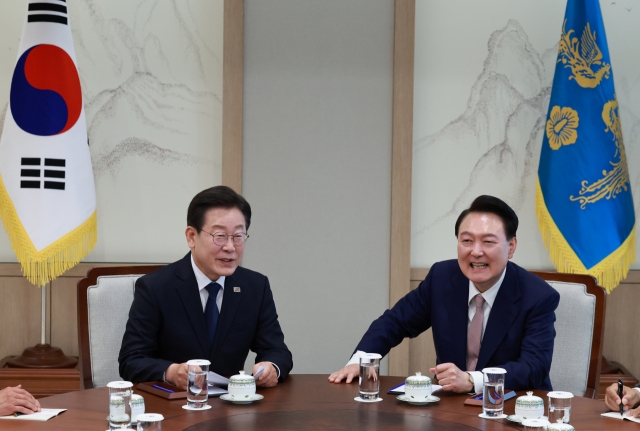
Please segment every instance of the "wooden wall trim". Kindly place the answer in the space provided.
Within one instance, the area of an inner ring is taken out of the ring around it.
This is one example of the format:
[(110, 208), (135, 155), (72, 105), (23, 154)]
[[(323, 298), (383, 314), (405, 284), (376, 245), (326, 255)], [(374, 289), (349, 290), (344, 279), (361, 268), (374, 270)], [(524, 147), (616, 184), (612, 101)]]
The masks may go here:
[(223, 59), (223, 75), (222, 152), (222, 183), (234, 189), (238, 193), (242, 193), (242, 154), (243, 132), (243, 77), (244, 45), (244, 0), (224, 0)]
[[(411, 199), (413, 121), (414, 61), (415, 21), (415, 0), (395, 0), (394, 32), (393, 99), (392, 138), (391, 203), (390, 276), (389, 300), (391, 306), (409, 292), (410, 280)], [(409, 371), (409, 345), (407, 339), (402, 344), (393, 349), (389, 355), (389, 374), (407, 376)]]

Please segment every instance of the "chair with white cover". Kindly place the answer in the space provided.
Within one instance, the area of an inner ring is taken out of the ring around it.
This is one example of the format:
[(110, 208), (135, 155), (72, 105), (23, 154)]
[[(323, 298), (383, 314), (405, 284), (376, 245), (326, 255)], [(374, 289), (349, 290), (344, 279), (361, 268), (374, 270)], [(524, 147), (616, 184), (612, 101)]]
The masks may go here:
[(77, 297), (78, 339), (81, 385), (83, 389), (106, 386), (110, 381), (122, 380), (119, 375), (118, 357), (130, 309), (133, 299), (135, 282), (141, 276), (163, 267), (163, 265), (145, 265), (140, 266), (96, 267), (88, 271), (86, 278), (79, 281), (77, 287)]
[(582, 396), (590, 398), (597, 398), (601, 369), (605, 316), (606, 294), (603, 288), (598, 285), (593, 277), (586, 275), (531, 271), (545, 280), (560, 293), (560, 301), (557, 309), (555, 326), (556, 332), (550, 375), (551, 384), (554, 390), (571, 392), (576, 396)]

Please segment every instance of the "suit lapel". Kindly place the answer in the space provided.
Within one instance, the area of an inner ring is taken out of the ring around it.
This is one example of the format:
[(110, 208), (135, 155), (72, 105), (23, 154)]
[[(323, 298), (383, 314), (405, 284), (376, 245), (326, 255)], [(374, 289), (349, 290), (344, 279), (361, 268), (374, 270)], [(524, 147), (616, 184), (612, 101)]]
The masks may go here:
[(485, 367), (489, 360), (493, 355), (507, 333), (513, 321), (519, 312), (519, 308), (513, 305), (520, 300), (521, 295), (520, 288), (513, 265), (509, 261), (505, 277), (497, 295), (490, 313), (480, 350), (476, 370), (480, 370)]
[(179, 280), (175, 287), (181, 300), (186, 312), (204, 354), (209, 351), (209, 342), (207, 336), (207, 328), (198, 287), (191, 263), (190, 252), (182, 261), (176, 273), (176, 275)]
[[(221, 345), (223, 344), (227, 334), (234, 320), (235, 315), (241, 302), (244, 290), (239, 276), (237, 276), (237, 269), (234, 274), (226, 278), (223, 293), (223, 299), (213, 347), (211, 353), (219, 350)], [(234, 292), (234, 287), (240, 287), (240, 292)]]
[(452, 296), (448, 302), (451, 306), (449, 310), (450, 322), (450, 329), (452, 333), (451, 340), (465, 340), (461, 343), (457, 342), (453, 343), (452, 348), (454, 349), (453, 362), (461, 369), (466, 368), (466, 355), (468, 316), (468, 305), (469, 281), (459, 269), (451, 279), (453, 289), (451, 291)]

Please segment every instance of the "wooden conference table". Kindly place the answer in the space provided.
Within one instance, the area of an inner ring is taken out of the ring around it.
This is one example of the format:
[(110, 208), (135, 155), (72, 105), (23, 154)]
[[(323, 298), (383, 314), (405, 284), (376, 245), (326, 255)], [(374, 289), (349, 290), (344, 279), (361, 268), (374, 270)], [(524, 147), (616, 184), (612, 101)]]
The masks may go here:
[[(381, 377), (381, 402), (367, 404), (354, 401), (358, 388), (357, 384), (329, 384), (326, 375), (291, 375), (286, 382), (274, 388), (258, 389), (265, 399), (250, 405), (235, 405), (216, 398), (210, 399), (211, 409), (197, 412), (182, 409), (186, 399), (170, 401), (145, 392), (136, 392), (144, 396), (147, 413), (162, 413), (165, 418), (162, 425), (163, 431), (182, 430), (196, 431), (213, 430), (217, 431), (234, 430), (417, 430), (461, 431), (476, 430), (502, 430), (523, 429), (521, 425), (506, 420), (487, 420), (477, 417), (482, 408), (462, 405), (466, 395), (436, 393), (442, 401), (425, 406), (412, 406), (397, 400), (395, 395), (386, 394), (387, 390), (404, 381), (403, 377)], [(0, 430), (104, 430), (108, 428), (106, 417), (108, 413), (108, 392), (106, 387), (70, 393), (39, 399), (43, 408), (68, 408), (66, 412), (46, 422), (24, 421), (0, 421)], [(632, 422), (605, 418), (600, 416), (606, 409), (602, 401), (576, 397), (572, 401), (571, 422), (577, 431), (598, 430), (640, 430), (640, 425)], [(505, 413), (513, 415), (516, 402), (512, 399), (505, 403)], [(544, 399), (546, 408), (546, 391), (534, 391)], [(518, 391), (518, 396), (525, 394)]]

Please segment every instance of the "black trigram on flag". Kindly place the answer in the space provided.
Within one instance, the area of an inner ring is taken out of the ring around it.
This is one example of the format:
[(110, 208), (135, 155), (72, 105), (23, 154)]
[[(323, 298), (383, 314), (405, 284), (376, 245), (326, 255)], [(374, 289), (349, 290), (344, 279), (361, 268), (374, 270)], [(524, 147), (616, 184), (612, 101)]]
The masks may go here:
[(64, 159), (56, 159), (44, 158), (44, 172), (41, 166), (42, 158), (21, 158), (21, 179), (20, 188), (41, 188), (41, 177), (44, 177), (43, 186), (44, 189), (65, 190), (65, 169), (66, 163)]
[[(29, 13), (27, 18), (28, 23), (37, 22), (48, 22), (66, 25), (68, 24), (67, 11), (67, 7), (63, 4), (44, 2), (29, 2), (28, 9)], [(64, 4), (66, 0), (57, 0)]]

